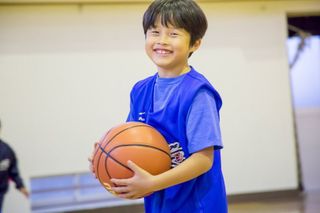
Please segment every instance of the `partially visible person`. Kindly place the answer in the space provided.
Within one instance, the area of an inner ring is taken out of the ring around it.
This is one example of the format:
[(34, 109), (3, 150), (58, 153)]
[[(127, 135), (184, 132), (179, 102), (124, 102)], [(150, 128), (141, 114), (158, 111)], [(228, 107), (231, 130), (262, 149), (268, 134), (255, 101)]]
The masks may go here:
[[(14, 181), (17, 189), (24, 195), (28, 198), (29, 197), (29, 193), (25, 186), (24, 185), (22, 178), (20, 177), (19, 170), (17, 164), (17, 159), (14, 151), (8, 144), (1, 140), (1, 137), (0, 140), (0, 213), (2, 213), (2, 206), (4, 198), (5, 195), (8, 190), (9, 186), (9, 182), (10, 180)], [(1, 120), (0, 122), (0, 132), (1, 130)]]

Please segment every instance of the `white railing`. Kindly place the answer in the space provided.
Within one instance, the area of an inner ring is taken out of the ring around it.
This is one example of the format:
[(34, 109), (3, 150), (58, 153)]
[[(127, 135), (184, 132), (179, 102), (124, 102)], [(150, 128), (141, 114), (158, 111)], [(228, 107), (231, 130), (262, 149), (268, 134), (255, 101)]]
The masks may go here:
[(31, 208), (33, 213), (44, 213), (61, 212), (96, 208), (103, 208), (144, 203), (142, 199), (136, 200), (127, 200), (118, 198), (107, 192), (95, 178), (89, 173), (82, 173), (80, 174), (74, 174), (55, 176), (31, 178)]

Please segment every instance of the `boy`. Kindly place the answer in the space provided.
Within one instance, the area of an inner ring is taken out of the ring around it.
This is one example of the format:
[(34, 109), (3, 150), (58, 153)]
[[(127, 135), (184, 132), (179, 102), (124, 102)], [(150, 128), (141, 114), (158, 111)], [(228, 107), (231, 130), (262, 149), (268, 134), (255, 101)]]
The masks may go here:
[[(0, 213), (2, 212), (2, 205), (4, 198), (5, 193), (8, 191), (9, 183), (10, 179), (14, 181), (17, 189), (23, 194), (27, 197), (29, 196), (29, 192), (27, 190), (24, 186), (22, 179), (20, 176), (19, 171), (17, 165), (17, 161), (16, 156), (13, 150), (8, 144), (4, 142), (0, 139)], [(1, 120), (0, 122), (0, 131), (1, 129)]]
[(145, 36), (145, 49), (147, 54), (157, 67), (157, 74), (139, 82), (134, 86), (131, 92), (131, 99), (130, 112), (127, 120), (144, 122), (151, 125), (161, 132), (166, 139), (171, 150), (172, 160), (172, 169), (159, 175), (153, 176), (130, 161), (128, 165), (135, 173), (131, 179), (111, 179), (116, 186), (112, 188), (121, 198), (134, 199), (145, 196), (145, 212), (150, 213), (196, 213), (200, 212), (207, 213), (227, 213), (227, 205), (225, 189), (220, 162), (220, 150), (222, 146), (219, 123), (219, 110), (222, 104), (220, 96), (207, 80), (193, 68), (188, 65), (188, 59), (199, 47), (207, 28), (207, 21), (203, 12), (193, 0), (155, 0), (146, 11), (143, 18), (143, 24)]

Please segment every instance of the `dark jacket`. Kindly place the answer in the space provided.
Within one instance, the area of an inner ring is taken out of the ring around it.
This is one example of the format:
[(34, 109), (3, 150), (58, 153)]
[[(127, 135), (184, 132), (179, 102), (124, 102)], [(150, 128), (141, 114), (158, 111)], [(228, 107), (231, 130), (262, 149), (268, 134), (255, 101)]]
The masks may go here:
[(19, 171), (17, 165), (17, 160), (14, 152), (12, 148), (7, 144), (0, 139), (0, 194), (4, 194), (8, 189), (9, 184), (9, 180), (11, 180), (15, 182), (17, 190), (23, 187), (24, 187), (24, 185), (22, 179), (19, 174)]

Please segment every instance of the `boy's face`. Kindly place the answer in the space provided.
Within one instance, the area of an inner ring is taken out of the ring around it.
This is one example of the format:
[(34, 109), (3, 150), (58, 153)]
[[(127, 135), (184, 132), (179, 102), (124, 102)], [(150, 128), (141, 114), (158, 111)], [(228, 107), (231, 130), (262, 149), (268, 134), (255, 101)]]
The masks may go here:
[(150, 58), (156, 65), (158, 67), (158, 71), (164, 73), (176, 72), (180, 72), (188, 66), (188, 57), (190, 53), (195, 51), (200, 46), (200, 40), (195, 42), (194, 46), (190, 46), (190, 34), (185, 30), (180, 28), (176, 28), (171, 25), (167, 27), (162, 25), (158, 17), (154, 27), (149, 28), (146, 34), (145, 49), (147, 54)]

